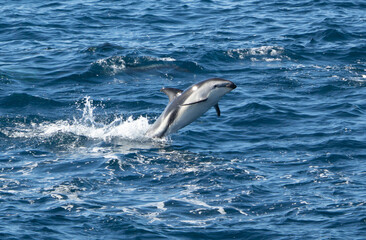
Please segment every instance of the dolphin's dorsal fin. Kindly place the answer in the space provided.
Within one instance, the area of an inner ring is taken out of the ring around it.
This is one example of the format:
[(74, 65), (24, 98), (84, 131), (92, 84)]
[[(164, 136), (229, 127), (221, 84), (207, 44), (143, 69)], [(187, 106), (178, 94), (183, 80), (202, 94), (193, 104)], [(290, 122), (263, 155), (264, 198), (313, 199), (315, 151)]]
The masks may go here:
[(220, 111), (219, 106), (217, 103), (215, 106), (214, 104), (215, 111), (216, 109), (217, 116), (220, 116)]
[(169, 103), (171, 102), (183, 92), (184, 91), (179, 89), (173, 88), (162, 88), (160, 91), (164, 92), (169, 98)]

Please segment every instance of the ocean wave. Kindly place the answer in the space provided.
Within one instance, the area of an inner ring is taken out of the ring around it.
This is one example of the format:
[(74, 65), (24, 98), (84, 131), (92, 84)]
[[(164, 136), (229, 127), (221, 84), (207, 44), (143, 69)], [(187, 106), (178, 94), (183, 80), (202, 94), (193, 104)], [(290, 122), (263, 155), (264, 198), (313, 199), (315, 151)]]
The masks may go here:
[(306, 32), (304, 32), (296, 34), (290, 34), (285, 37), (290, 38), (302, 41), (308, 43), (315, 43), (330, 42), (341, 41), (352, 38), (352, 34), (349, 33), (343, 30), (331, 28), (328, 28), (323, 30), (318, 30)]
[(343, 41), (348, 39), (352, 36), (351, 35), (343, 30), (335, 29), (329, 29), (325, 30), (316, 32), (314, 37), (319, 40), (330, 42), (337, 41)]
[(124, 47), (111, 43), (107, 42), (96, 46), (91, 46), (87, 48), (83, 51), (84, 53), (101, 54), (109, 53), (113, 53), (124, 50), (126, 48), (122, 48)]
[(162, 57), (140, 56), (113, 56), (110, 57), (99, 59), (93, 63), (92, 63), (90, 71), (106, 75), (115, 75), (123, 71), (133, 72), (137, 72), (153, 70), (166, 69), (172, 69), (185, 72), (199, 72), (204, 69), (195, 62), (183, 61), (179, 61), (171, 57)]
[(64, 103), (47, 98), (36, 96), (31, 95), (26, 93), (12, 93), (11, 95), (4, 97), (0, 99), (0, 103), (1, 108), (18, 108), (25, 107), (29, 105), (34, 106), (39, 106), (56, 107), (64, 105), (62, 104)]
[(186, 72), (199, 72), (203, 70), (203, 67), (192, 61), (181, 61), (169, 56), (150, 56), (141, 54), (140, 51), (132, 51), (121, 46), (107, 42), (96, 46), (92, 46), (87, 48), (83, 53), (89, 53), (98, 58), (91, 65), (88, 71), (89, 72), (100, 75), (107, 75), (112, 76), (124, 72), (137, 72), (164, 69), (171, 69)]
[[(344, 56), (344, 59), (350, 58), (351, 59), (356, 59), (356, 62), (359, 63), (363, 62), (364, 65), (366, 60), (366, 54), (365, 56), (366, 50), (366, 44), (362, 43), (364, 44), (359, 44), (358, 46), (354, 46), (350, 48), (347, 52), (346, 56)], [(365, 73), (365, 70), (364, 71)]]
[(341, 60), (350, 63), (350, 61), (354, 61), (365, 60), (365, 44), (359, 42), (359, 38), (363, 38), (364, 33), (355, 33), (347, 31), (340, 26), (336, 27), (332, 26), (321, 30), (315, 29), (309, 30), (305, 32), (300, 32), (296, 34), (291, 34), (285, 35), (285, 38), (293, 40), (293, 44), (287, 47), (289, 57), (300, 60), (305, 59), (311, 60), (317, 62), (320, 60), (324, 60), (328, 62), (330, 59), (335, 60)]
[(191, 61), (180, 61), (168, 56), (162, 57), (141, 56), (123, 55), (125, 56), (116, 55), (111, 57), (100, 58), (91, 63), (89, 67), (84, 72), (78, 73), (74, 73), (70, 75), (64, 76), (55, 80), (54, 83), (58, 83), (67, 81), (86, 82), (98, 82), (101, 77), (109, 76), (114, 76), (125, 73), (127, 74), (144, 72), (149, 71), (163, 71), (168, 74), (171, 71), (177, 71), (187, 73), (198, 73), (202, 72), (204, 68), (195, 62)]

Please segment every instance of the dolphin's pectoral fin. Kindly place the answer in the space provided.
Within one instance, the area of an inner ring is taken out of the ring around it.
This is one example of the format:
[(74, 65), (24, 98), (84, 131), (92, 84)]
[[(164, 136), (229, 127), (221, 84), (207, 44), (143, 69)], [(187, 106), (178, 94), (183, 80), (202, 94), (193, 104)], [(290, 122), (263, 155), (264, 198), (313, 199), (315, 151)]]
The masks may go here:
[(219, 105), (217, 104), (215, 105), (214, 106), (214, 107), (216, 111), (218, 118), (220, 116), (220, 112)]
[(184, 91), (179, 89), (173, 88), (162, 88), (160, 91), (164, 92), (169, 98), (169, 102), (173, 101), (173, 100), (183, 92)]
[(204, 98), (206, 99), (199, 100), (194, 102), (182, 104), (181, 106), (186, 106), (195, 104), (200, 103), (206, 101), (207, 101), (208, 98)]

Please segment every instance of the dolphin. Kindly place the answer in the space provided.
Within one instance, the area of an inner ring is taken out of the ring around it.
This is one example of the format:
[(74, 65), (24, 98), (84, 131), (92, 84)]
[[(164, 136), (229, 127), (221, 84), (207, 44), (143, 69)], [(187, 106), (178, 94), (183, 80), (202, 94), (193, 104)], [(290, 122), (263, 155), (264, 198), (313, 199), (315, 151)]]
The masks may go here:
[(216, 108), (217, 115), (220, 116), (220, 110), (218, 104), (218, 102), (222, 96), (236, 88), (236, 85), (231, 81), (220, 78), (214, 78), (205, 80), (195, 84), (183, 91), (175, 88), (162, 88), (160, 91), (164, 92), (169, 98), (169, 102), (165, 109), (159, 117), (149, 129), (146, 133), (146, 136), (152, 138), (160, 138), (176, 132), (191, 123), (205, 113), (212, 107)]

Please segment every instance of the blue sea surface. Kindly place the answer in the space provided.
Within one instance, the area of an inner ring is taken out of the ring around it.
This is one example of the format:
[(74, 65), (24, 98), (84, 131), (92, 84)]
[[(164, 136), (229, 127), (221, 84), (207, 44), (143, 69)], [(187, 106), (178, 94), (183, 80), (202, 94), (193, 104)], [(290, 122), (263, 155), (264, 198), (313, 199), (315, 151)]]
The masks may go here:
[[(78, 0), (62, 1), (20, 0), (0, 2), (0, 239), (276, 239), (365, 239), (366, 233), (366, 4), (364, 0), (345, 1), (341, 0), (221, 1), (154, 1)], [(148, 139), (144, 134), (165, 108), (169, 99), (159, 90), (163, 87), (186, 88), (195, 83), (213, 77), (219, 77), (233, 81), (238, 87), (220, 100), (221, 116), (217, 117), (214, 108), (179, 132), (161, 140)]]

